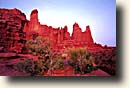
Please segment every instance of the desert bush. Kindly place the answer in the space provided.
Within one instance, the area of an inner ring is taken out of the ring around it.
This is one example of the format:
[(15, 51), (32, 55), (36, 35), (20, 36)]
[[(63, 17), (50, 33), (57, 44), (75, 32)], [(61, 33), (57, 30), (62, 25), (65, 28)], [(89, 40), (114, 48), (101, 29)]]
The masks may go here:
[(41, 75), (46, 71), (47, 71), (48, 67), (47, 69), (46, 62), (45, 64), (42, 60), (34, 61), (34, 60), (30, 58), (31, 59), (27, 59), (16, 64), (15, 67), (18, 71), (24, 72), (28, 74), (30, 74), (30, 76), (34, 76)]
[(51, 50), (50, 47), (50, 43), (48, 38), (44, 38), (41, 36), (36, 37), (33, 41), (33, 39), (28, 40), (26, 43), (26, 48), (28, 49), (29, 53), (33, 54), (31, 55), (36, 55), (37, 56), (41, 59), (44, 59), (44, 57), (46, 54), (50, 54)]
[(55, 55), (52, 60), (52, 66), (50, 66), (54, 69), (58, 69), (63, 70), (64, 68), (64, 59), (63, 59), (61, 54), (59, 55)]
[(32, 73), (33, 69), (33, 59), (28, 59), (23, 61), (22, 61), (16, 64), (16, 68), (20, 71), (28, 73)]
[(74, 72), (77, 74), (78, 73), (90, 72), (90, 71), (94, 70), (94, 66), (93, 66), (95, 62), (94, 57), (92, 57), (92, 55), (88, 52), (87, 51), (85, 48), (81, 48), (75, 49), (77, 48), (72, 48), (70, 49), (69, 49), (68, 53), (71, 59), (69, 60), (69, 64), (74, 68)]
[(116, 49), (114, 48), (110, 49), (109, 50), (107, 49), (101, 51), (96, 53), (97, 54), (94, 54), (96, 64), (97, 64), (99, 68), (111, 75), (115, 75), (116, 73)]

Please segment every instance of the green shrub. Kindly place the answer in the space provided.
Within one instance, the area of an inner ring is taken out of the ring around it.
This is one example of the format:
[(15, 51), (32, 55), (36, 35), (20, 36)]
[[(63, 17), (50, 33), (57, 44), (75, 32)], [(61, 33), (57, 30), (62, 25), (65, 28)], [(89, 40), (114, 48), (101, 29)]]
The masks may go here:
[(42, 58), (43, 59), (46, 54), (50, 54), (51, 50), (50, 47), (50, 43), (48, 38), (43, 38), (42, 36), (38, 36), (38, 38), (37, 36), (35, 40), (31, 39), (26, 42), (26, 48), (28, 49), (29, 53), (35, 55), (39, 56), (40, 60)]
[(46, 65), (46, 63), (45, 63), (41, 60), (35, 61), (32, 59), (27, 59), (25, 60), (20, 62), (15, 65), (18, 71), (20, 71), (25, 72), (30, 74), (30, 76), (34, 76), (41, 75), (48, 69)]
[(79, 73), (80, 71), (81, 74), (85, 72), (92, 72), (90, 71), (98, 69), (94, 66), (95, 64), (95, 60), (93, 56), (92, 57), (91, 53), (87, 52), (88, 51), (84, 48), (73, 48), (69, 49), (68, 53), (71, 59), (69, 60), (69, 64), (74, 68), (74, 72), (77, 73)]

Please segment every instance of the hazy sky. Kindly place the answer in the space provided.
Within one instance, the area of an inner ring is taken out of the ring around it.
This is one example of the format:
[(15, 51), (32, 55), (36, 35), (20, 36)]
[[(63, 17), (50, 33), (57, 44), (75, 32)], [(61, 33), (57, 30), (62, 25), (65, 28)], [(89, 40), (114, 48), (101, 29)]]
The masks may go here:
[(57, 27), (63, 27), (66, 25), (68, 26), (68, 30), (71, 34), (72, 32), (72, 27), (75, 22), (78, 22), (79, 25), (82, 29), (82, 31), (85, 31), (86, 26), (89, 25), (90, 25), (91, 30), (94, 41), (96, 42), (104, 45), (104, 44), (116, 46), (116, 0), (0, 0), (0, 8), (17, 8), (19, 9), (26, 14), (27, 19), (30, 19), (30, 14), (33, 9), (38, 9), (39, 14), (39, 20), (41, 24), (46, 24), (50, 26)]

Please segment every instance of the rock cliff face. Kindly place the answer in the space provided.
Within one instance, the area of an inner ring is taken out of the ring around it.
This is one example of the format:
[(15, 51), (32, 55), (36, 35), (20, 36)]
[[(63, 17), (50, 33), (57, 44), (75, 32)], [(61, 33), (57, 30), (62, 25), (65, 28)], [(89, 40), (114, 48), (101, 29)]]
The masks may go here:
[(94, 42), (92, 37), (90, 27), (88, 26), (86, 26), (86, 31), (84, 32), (81, 31), (83, 30), (79, 27), (78, 23), (74, 23), (73, 28), (73, 32), (71, 37), (70, 34), (68, 31), (68, 27), (66, 26), (63, 27), (65, 28), (54, 28), (51, 26), (49, 26), (41, 24), (40, 23), (38, 19), (38, 12), (35, 8), (31, 13), (30, 17), (30, 21), (27, 22), (24, 27), (24, 31), (26, 32), (26, 39), (34, 38), (32, 37), (37, 34), (41, 36), (46, 37), (50, 39), (50, 42), (52, 49), (59, 50), (61, 50), (65, 48), (66, 47), (92, 47), (94, 46)]
[(50, 40), (50, 44), (52, 49), (57, 51), (61, 51), (61, 52), (66, 48), (71, 47), (75, 47), (79, 48), (80, 47), (84, 47), (89, 49), (93, 49), (101, 47), (102, 46), (95, 43), (94, 42), (91, 33), (90, 27), (88, 26), (86, 26), (86, 29), (83, 33), (82, 30), (78, 24), (79, 23), (74, 23), (73, 28), (72, 36), (71, 37), (69, 31), (68, 33), (68, 28), (67, 26), (56, 28), (51, 27), (53, 26), (48, 26), (44, 24), (40, 24), (39, 20), (38, 19), (38, 13), (37, 9), (35, 9), (31, 12), (30, 16), (30, 20), (27, 20), (25, 15), (19, 10), (15, 8), (16, 9), (0, 9), (0, 49), (4, 49), (2, 50), (6, 52), (9, 51), (22, 52), (22, 51), (27, 40), (31, 39), (35, 39), (38, 36), (44, 36), (42, 37), (47, 38)]
[(22, 48), (23, 49), (25, 41), (25, 35), (23, 31), (24, 24), (26, 20), (26, 18), (24, 14), (25, 13), (23, 13), (19, 10), (15, 8), (13, 9), (0, 9), (0, 45), (2, 52), (6, 52), (10, 51), (21, 52)]

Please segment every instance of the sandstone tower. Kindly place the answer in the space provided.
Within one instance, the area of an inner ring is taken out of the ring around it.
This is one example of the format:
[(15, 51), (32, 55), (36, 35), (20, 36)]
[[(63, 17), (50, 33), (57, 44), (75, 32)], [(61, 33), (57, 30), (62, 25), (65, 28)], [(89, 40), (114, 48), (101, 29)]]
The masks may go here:
[[(1, 31), (1, 35), (0, 37), (4, 37), (0, 39), (0, 46), (2, 46), (6, 48), (4, 49), (9, 49), (19, 44), (19, 43), (23, 44), (30, 39), (34, 39), (38, 36), (42, 36), (44, 38), (48, 38), (50, 42), (51, 47), (53, 50), (60, 51), (64, 50), (64, 48), (77, 47), (75, 48), (84, 47), (88, 47), (92, 48), (95, 47), (93, 38), (92, 37), (91, 31), (89, 26), (86, 26), (86, 29), (83, 33), (82, 30), (78, 24), (79, 23), (74, 23), (73, 26), (73, 31), (71, 37), (70, 34), (68, 31), (68, 28), (66, 24), (62, 29), (62, 27), (54, 28), (45, 24), (40, 24), (38, 17), (38, 10), (36, 9), (33, 10), (30, 15), (30, 20), (27, 20), (25, 15), (23, 13), (16, 9), (10, 10), (2, 10), (2, 9), (0, 10), (2, 14), (0, 17), (1, 19), (0, 29)], [(10, 36), (9, 39), (8, 41), (8, 36)], [(26, 41), (25, 39), (26, 37)]]

